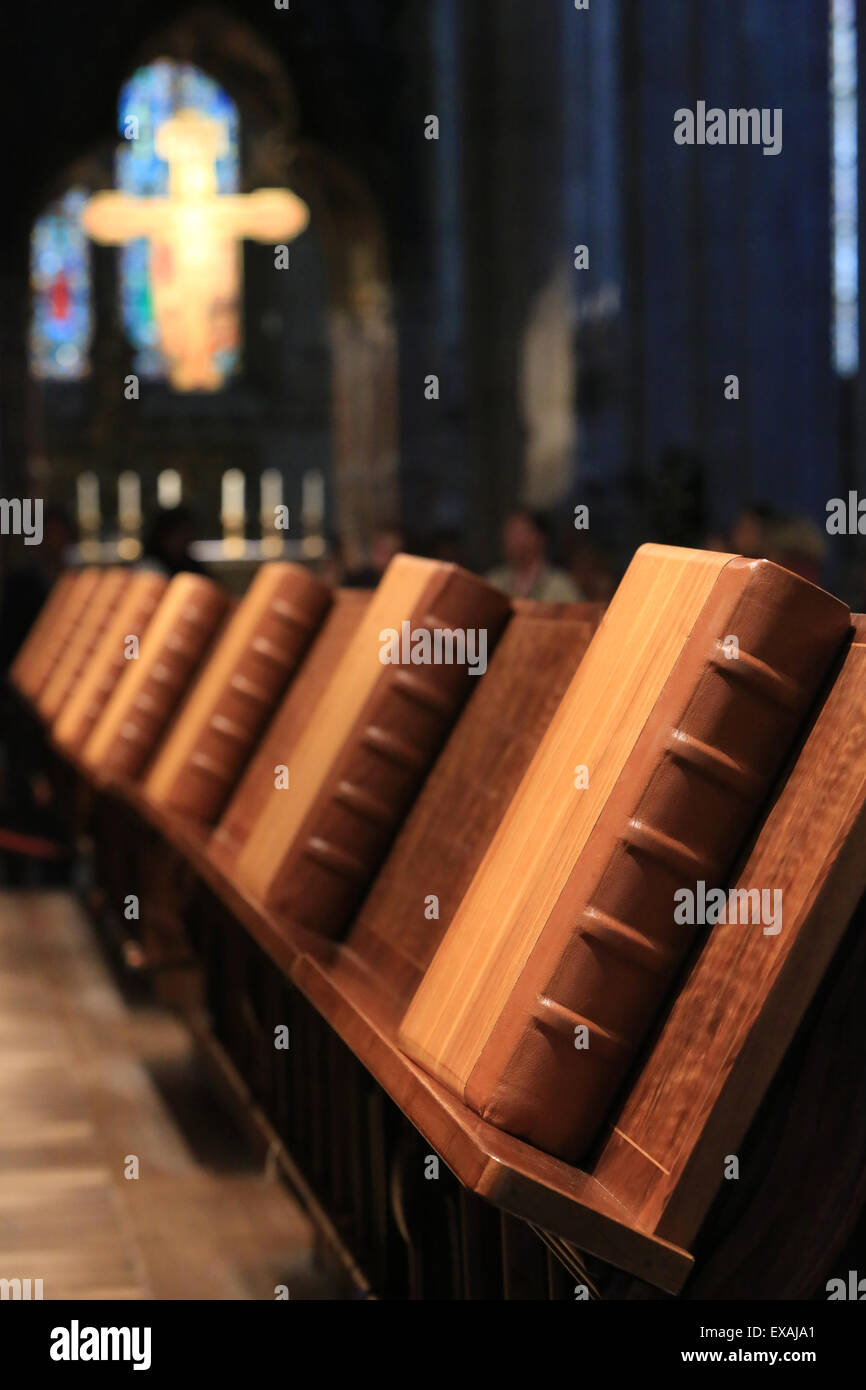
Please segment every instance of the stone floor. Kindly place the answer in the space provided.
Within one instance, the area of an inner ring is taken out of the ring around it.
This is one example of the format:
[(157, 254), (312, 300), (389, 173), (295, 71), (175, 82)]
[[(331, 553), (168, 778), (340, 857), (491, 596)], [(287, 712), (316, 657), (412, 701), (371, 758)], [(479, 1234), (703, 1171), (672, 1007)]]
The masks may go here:
[(274, 1299), (277, 1287), (285, 1284), (291, 1299), (332, 1298), (334, 1291), (314, 1260), (311, 1224), (283, 1186), (254, 1163), (241, 1136), (207, 1089), (185, 1030), (171, 1015), (124, 995), (109, 971), (91, 929), (75, 898), (63, 891), (0, 892), (0, 1279), (41, 1279), (44, 1299)]

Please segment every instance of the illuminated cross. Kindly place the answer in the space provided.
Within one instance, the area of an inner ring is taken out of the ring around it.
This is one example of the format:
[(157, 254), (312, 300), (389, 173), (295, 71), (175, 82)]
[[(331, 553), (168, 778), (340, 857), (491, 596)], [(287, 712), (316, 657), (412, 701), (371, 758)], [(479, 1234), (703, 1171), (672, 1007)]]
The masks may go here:
[(241, 238), (280, 245), (298, 236), (309, 223), (309, 211), (304, 201), (285, 189), (262, 189), (247, 195), (218, 193), (216, 161), (227, 152), (228, 137), (225, 124), (186, 108), (157, 128), (154, 151), (169, 165), (169, 195), (138, 198), (119, 192), (101, 192), (88, 201), (83, 218), (85, 230), (98, 243), (117, 245), (146, 236), (150, 243), (150, 275), (155, 319), (172, 386), (181, 391), (218, 389), (224, 379), (214, 355), (231, 341), (231, 327), (226, 335), (226, 315), (236, 315), (242, 281)]

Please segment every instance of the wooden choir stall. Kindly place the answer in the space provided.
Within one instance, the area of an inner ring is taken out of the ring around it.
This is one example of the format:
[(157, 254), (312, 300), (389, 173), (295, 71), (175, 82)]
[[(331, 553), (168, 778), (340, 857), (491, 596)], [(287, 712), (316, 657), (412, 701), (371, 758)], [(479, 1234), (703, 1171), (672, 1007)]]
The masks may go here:
[(237, 603), (211, 579), (92, 567), (61, 577), (16, 661), (10, 677), (90, 876), (87, 898), (107, 944), (187, 1021), (214, 1081), (307, 1209), (348, 1297), (479, 1299), (807, 1298), (821, 1296), (866, 1221), (866, 1080), (855, 1062), (866, 1040), (866, 918), (866, 622), (824, 591), (765, 560), (646, 544), (637, 552), (609, 606), (512, 601), (456, 565), (398, 555), (374, 592), (332, 590), (295, 563), (265, 563)]

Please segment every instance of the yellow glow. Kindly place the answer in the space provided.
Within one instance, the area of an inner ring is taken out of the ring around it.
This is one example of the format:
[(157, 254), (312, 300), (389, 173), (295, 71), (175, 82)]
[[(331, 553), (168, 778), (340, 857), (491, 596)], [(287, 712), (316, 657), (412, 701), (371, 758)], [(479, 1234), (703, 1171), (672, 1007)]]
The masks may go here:
[(284, 243), (297, 237), (309, 224), (309, 210), (303, 201), (285, 189), (262, 189), (250, 194), (219, 195), (215, 162), (227, 145), (226, 125), (187, 108), (160, 126), (155, 135), (155, 150), (169, 165), (169, 195), (139, 199), (120, 192), (99, 193), (89, 200), (82, 220), (89, 237), (102, 244), (119, 244), (144, 236), (150, 240), (152, 291), (155, 318), (172, 386), (179, 391), (217, 390), (225, 379), (214, 358), (220, 348), (226, 310), (239, 304), (242, 279), (240, 240), (246, 238), (268, 243)]
[(225, 536), (222, 542), (222, 554), (225, 559), (242, 559), (246, 552), (246, 543), (243, 536)]
[(161, 509), (172, 509), (180, 505), (182, 498), (182, 480), (179, 472), (173, 469), (164, 469), (157, 475), (157, 502)]
[(77, 502), (77, 517), (82, 545), (92, 543), (99, 535), (101, 524), (101, 512), (99, 479), (94, 472), (88, 471), (78, 475), (76, 482)]
[(139, 475), (132, 470), (125, 470), (118, 475), (118, 517), (121, 528), (126, 532), (136, 532), (141, 525), (141, 488)]
[(221, 488), (221, 517), (224, 527), (228, 528), (245, 525), (245, 476), (240, 469), (230, 469), (223, 473)]
[(303, 538), (301, 545), (302, 552), (306, 558), (317, 559), (325, 555), (327, 548), (324, 537), (312, 535)]

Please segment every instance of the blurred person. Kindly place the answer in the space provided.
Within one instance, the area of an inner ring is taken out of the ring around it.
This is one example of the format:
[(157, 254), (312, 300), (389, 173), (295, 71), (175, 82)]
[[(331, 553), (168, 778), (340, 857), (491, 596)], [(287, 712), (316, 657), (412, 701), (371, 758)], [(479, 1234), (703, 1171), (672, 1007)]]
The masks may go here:
[(772, 531), (782, 519), (782, 515), (776, 508), (764, 503), (752, 503), (745, 507), (731, 528), (729, 542), (731, 551), (749, 558), (770, 558), (769, 551), (772, 545)]
[(350, 572), (345, 576), (344, 583), (347, 587), (375, 588), (381, 579), (391, 559), (406, 549), (406, 538), (402, 527), (394, 522), (376, 527), (371, 542), (369, 563)]
[(430, 535), (428, 539), (422, 547), (422, 553), (433, 559), (466, 567), (463, 538), (459, 530), (452, 528), (441, 528)]
[(790, 515), (779, 519), (770, 529), (768, 557), (783, 567), (815, 584), (821, 583), (827, 547), (826, 536), (812, 520), (804, 516)]
[(744, 509), (732, 528), (730, 539), (731, 549), (750, 558), (766, 558), (814, 583), (820, 583), (826, 552), (826, 537), (815, 523), (805, 516), (783, 512), (766, 504), (753, 504)]
[(705, 535), (701, 543), (701, 548), (711, 552), (726, 553), (731, 550), (731, 542), (729, 537), (721, 531), (716, 532), (710, 532)]
[(564, 571), (553, 567), (548, 559), (549, 541), (549, 525), (544, 517), (525, 508), (518, 508), (507, 515), (502, 526), (501, 543), (504, 564), (491, 570), (486, 577), (490, 583), (512, 597), (549, 601), (571, 602), (580, 600), (584, 597), (574, 580)]
[(190, 555), (190, 548), (196, 537), (195, 518), (190, 508), (182, 504), (173, 508), (160, 508), (152, 516), (145, 533), (143, 545), (143, 553), (139, 568), (156, 570), (170, 578), (181, 572), (190, 572), (203, 575), (207, 574), (207, 569)]
[(697, 538), (707, 532), (707, 512), (705, 490), (706, 465), (701, 455), (691, 447), (682, 445), (668, 445), (659, 452), (654, 465), (642, 483), (648, 537), (655, 542), (689, 547), (697, 544)]
[(345, 583), (345, 556), (344, 549), (341, 539), (335, 535), (330, 535), (325, 538), (325, 551), (312, 568), (317, 577), (334, 589), (338, 588)]
[(568, 570), (575, 584), (588, 601), (608, 603), (617, 586), (616, 572), (610, 554), (601, 547), (588, 540), (585, 535), (575, 535), (570, 547)]

